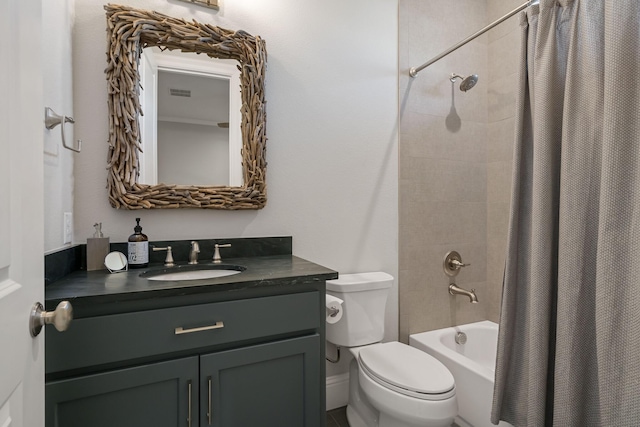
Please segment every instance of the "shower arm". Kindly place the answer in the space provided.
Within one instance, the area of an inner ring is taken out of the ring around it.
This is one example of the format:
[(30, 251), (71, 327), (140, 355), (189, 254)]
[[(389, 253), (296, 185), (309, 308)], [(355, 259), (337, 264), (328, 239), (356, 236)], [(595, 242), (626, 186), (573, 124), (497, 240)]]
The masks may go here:
[(508, 13), (502, 17), (456, 44), (418, 67), (412, 67), (409, 72), (410, 77), (415, 77), (417, 73), (461, 47), (473, 40), (514, 15), (539, 1), (535, 0), (530, 0)]

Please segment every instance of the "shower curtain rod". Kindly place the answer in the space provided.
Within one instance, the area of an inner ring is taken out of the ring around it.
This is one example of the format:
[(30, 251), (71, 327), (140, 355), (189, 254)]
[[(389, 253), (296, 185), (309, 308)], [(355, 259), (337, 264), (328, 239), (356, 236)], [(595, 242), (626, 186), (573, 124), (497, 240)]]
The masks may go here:
[(420, 71), (451, 53), (501, 23), (519, 12), (536, 3), (538, 3), (538, 0), (530, 0), (497, 20), (478, 31), (460, 42), (454, 45), (445, 51), (426, 62), (418, 67), (412, 67), (409, 72), (410, 76), (415, 77)]

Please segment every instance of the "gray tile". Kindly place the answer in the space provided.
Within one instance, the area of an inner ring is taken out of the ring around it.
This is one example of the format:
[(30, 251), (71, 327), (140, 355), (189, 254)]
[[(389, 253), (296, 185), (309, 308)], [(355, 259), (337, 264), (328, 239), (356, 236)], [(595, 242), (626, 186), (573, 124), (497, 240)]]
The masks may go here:
[(401, 191), (408, 192), (407, 199), (415, 199), (437, 201), (484, 202), (486, 198), (487, 169), (485, 163), (456, 161), (424, 158), (409, 158), (402, 164), (400, 173)]
[(411, 157), (416, 157), (440, 159), (463, 161), (482, 161), (486, 158), (487, 149), (486, 145), (488, 128), (486, 123), (480, 123), (472, 121), (460, 121), (460, 127), (455, 130), (450, 129), (447, 118), (426, 114), (408, 112), (402, 115), (401, 122), (400, 149), (399, 153), (401, 161)]
[[(430, 57), (439, 53), (485, 25), (486, 17), (486, 2), (474, 0), (458, 0), (454, 2), (447, 0), (413, 0), (406, 2), (410, 13), (408, 21), (409, 31), (412, 37), (410, 43), (412, 49), (416, 50), (420, 49), (425, 55)], [(487, 39), (483, 37), (478, 40), (486, 44)], [(443, 25), (443, 23), (456, 23), (456, 25)]]
[(489, 203), (487, 207), (487, 232), (488, 239), (492, 238), (496, 238), (503, 242), (506, 242), (506, 237), (508, 229), (509, 220), (510, 204), (508, 201), (503, 203)]
[[(489, 0), (487, 3), (487, 24), (500, 18), (525, 2), (522, 0)], [(512, 31), (519, 31), (519, 21), (518, 14), (517, 14), (492, 29), (487, 33), (488, 37), (489, 43), (499, 38)]]
[(509, 204), (511, 199), (512, 169), (512, 161), (499, 161), (495, 162), (491, 162), (487, 164), (487, 204), (500, 203), (505, 203)]
[(497, 122), (488, 123), (487, 128), (487, 162), (500, 161), (505, 161), (512, 162), (513, 156), (513, 149), (515, 142), (515, 117), (511, 117)]
[(491, 123), (515, 116), (518, 79), (518, 72), (509, 75), (505, 75), (503, 79), (490, 82), (488, 86), (488, 121)]
[(488, 47), (489, 71), (488, 80), (492, 82), (500, 80), (505, 76), (519, 71), (521, 42), (520, 31), (514, 30), (491, 42)]
[(486, 202), (450, 202), (411, 200), (401, 207), (400, 222), (400, 242), (407, 242), (416, 241), (423, 245), (427, 242), (431, 244), (444, 244), (455, 245), (465, 243), (486, 242)]

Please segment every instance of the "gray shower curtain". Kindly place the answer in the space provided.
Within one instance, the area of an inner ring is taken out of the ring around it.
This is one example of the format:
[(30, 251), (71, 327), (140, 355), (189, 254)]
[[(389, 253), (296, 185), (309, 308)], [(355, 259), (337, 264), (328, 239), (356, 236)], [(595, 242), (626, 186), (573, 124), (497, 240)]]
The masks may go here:
[(640, 426), (640, 0), (543, 0), (521, 15), (522, 40), (512, 198), (499, 335), (492, 422), (507, 421), (518, 427), (557, 426)]

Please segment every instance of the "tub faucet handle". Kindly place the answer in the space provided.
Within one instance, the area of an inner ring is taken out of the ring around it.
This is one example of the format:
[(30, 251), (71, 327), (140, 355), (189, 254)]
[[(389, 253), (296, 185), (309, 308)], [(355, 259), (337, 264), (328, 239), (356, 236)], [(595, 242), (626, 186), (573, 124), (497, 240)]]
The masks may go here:
[(471, 264), (467, 263), (463, 263), (460, 254), (456, 251), (449, 251), (445, 256), (443, 263), (443, 267), (444, 273), (448, 276), (453, 277), (457, 275), (462, 267), (470, 266)]
[(456, 268), (459, 268), (468, 266), (472, 265), (469, 263), (462, 263), (462, 262), (455, 259), (453, 259), (449, 262)]

